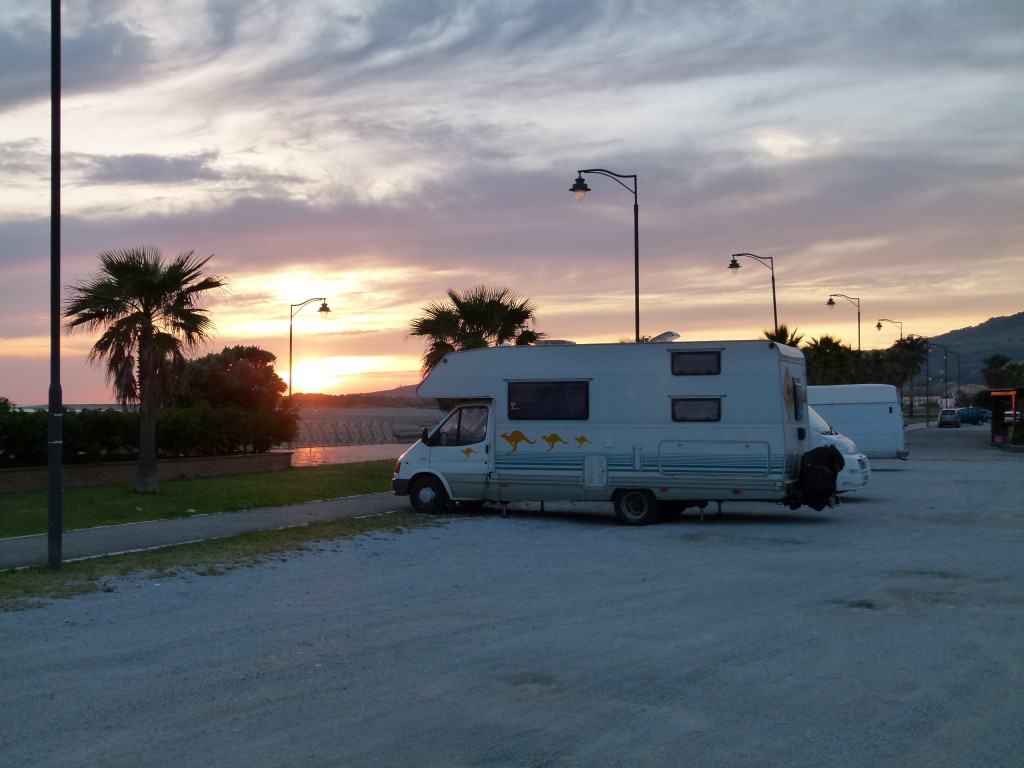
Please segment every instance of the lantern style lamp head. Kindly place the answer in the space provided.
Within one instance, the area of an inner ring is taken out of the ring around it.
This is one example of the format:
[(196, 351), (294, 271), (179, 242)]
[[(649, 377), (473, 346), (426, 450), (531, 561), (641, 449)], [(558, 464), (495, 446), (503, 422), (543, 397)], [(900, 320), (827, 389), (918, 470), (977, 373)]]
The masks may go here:
[(833, 298), (830, 296), (826, 304), (827, 307), (831, 309), (835, 307), (836, 305)]
[(582, 175), (578, 175), (570, 191), (574, 193), (577, 201), (582, 201), (586, 193), (590, 191), (590, 189), (586, 183)]
[(317, 309), (318, 313), (322, 319), (326, 319), (328, 315), (331, 311), (327, 304), (326, 300), (324, 300), (318, 310)]
[(881, 321), (878, 321), (876, 325), (876, 329), (880, 332), (883, 328)]
[(731, 274), (735, 277), (738, 273), (741, 266), (736, 259), (735, 255), (731, 256), (731, 261), (727, 268), (730, 270)]

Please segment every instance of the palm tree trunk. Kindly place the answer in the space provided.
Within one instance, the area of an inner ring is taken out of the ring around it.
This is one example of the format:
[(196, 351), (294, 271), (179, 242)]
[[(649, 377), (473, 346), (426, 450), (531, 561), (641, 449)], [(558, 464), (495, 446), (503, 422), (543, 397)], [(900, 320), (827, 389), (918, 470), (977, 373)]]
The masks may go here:
[(157, 469), (156, 427), (158, 410), (153, 390), (154, 382), (152, 376), (142, 373), (140, 377), (139, 388), (140, 398), (140, 426), (139, 459), (136, 478), (136, 493), (154, 493), (158, 491)]

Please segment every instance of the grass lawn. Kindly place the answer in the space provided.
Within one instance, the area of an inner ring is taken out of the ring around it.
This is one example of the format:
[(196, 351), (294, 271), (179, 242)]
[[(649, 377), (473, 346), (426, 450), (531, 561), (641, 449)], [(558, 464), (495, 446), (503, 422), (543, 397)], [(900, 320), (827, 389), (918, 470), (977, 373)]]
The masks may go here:
[[(317, 500), (389, 491), (394, 460), (388, 460), (285, 469), (272, 472), (162, 481), (156, 494), (139, 494), (127, 485), (63, 489), (62, 518), (64, 531), (98, 526), (285, 505)], [(0, 493), (0, 538), (45, 533), (47, 529), (48, 491), (42, 490)]]

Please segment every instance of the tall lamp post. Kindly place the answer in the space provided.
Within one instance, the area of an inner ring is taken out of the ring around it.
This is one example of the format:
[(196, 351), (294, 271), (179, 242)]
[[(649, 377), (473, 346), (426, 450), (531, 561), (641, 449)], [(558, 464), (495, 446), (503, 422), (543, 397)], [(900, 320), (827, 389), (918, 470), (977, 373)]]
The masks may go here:
[(51, 7), (51, 196), (50, 219), (50, 377), (48, 395), (47, 440), (48, 513), (47, 518), (47, 559), (49, 568), (58, 569), (62, 564), (63, 494), (62, 465), (63, 457), (63, 398), (60, 361), (60, 341), (61, 207), (61, 73), (62, 69), (61, 40), (61, 4), (59, 0), (51, 0)]
[(900, 322), (884, 318), (877, 320), (876, 329), (880, 332), (883, 328), (882, 323), (884, 322), (892, 324), (898, 327), (900, 334), (900, 340), (903, 341), (903, 332), (902, 323)]
[[(633, 194), (634, 200), (633, 212), (634, 226), (634, 289), (635, 338), (636, 342), (640, 343), (640, 328), (639, 309), (640, 305), (639, 290), (639, 236), (637, 190), (638, 184), (636, 175), (626, 175), (613, 172), (603, 169), (586, 169), (578, 171), (578, 175), (571, 189), (578, 201), (582, 201), (584, 197), (590, 190), (583, 178), (584, 174), (596, 174), (609, 177)], [(632, 179), (632, 187), (625, 183), (621, 179)]]
[(930, 347), (940, 347), (943, 351), (943, 388), (939, 406), (940, 410), (943, 406), (941, 401), (946, 399), (948, 396), (948, 350), (946, 346), (931, 341)]
[(958, 365), (957, 386), (957, 393), (954, 397), (953, 407), (959, 406), (959, 402), (961, 391), (960, 375), (961, 377), (960, 355), (958, 352), (949, 350), (945, 345), (931, 342), (929, 346), (936, 347), (943, 349), (943, 385), (944, 389), (943, 394), (943, 398), (947, 398), (949, 394), (948, 385), (948, 355), (952, 354), (956, 356)]
[(857, 307), (858, 346), (858, 351), (861, 351), (861, 313), (860, 298), (847, 296), (843, 294), (830, 294), (826, 306), (831, 309), (835, 307), (834, 297), (840, 297), (846, 299)]
[(742, 256), (752, 258), (760, 263), (770, 269), (772, 294), (773, 310), (774, 330), (777, 335), (778, 331), (777, 303), (776, 298), (776, 288), (773, 259), (772, 257), (763, 257), (750, 253), (740, 253), (732, 255), (731, 261), (728, 267), (733, 276), (737, 275), (741, 265), (737, 262), (737, 257)]
[(326, 318), (331, 311), (326, 302), (326, 298), (322, 297), (308, 299), (298, 304), (294, 304), (290, 305), (289, 335), (289, 374), (288, 389), (289, 399), (292, 395), (292, 359), (293, 337), (293, 320), (296, 314), (305, 306), (313, 302), (320, 301), (321, 305), (317, 311), (322, 318)]

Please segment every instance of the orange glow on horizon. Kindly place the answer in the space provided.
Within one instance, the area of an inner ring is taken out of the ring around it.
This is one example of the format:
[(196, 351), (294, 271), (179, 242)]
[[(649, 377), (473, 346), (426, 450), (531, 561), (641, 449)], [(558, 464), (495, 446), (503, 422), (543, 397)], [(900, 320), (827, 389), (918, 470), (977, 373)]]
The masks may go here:
[[(419, 358), (390, 356), (336, 356), (317, 359), (306, 359), (293, 364), (293, 393), (352, 394), (387, 390), (411, 384), (419, 384)], [(282, 378), (287, 379), (287, 371), (283, 371)]]

